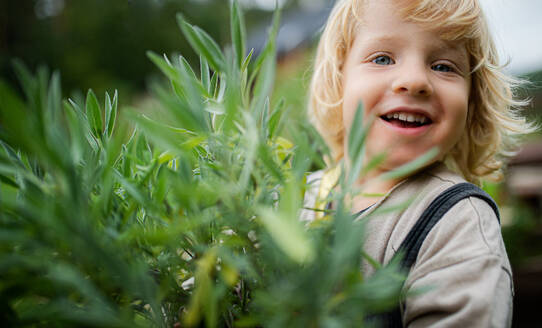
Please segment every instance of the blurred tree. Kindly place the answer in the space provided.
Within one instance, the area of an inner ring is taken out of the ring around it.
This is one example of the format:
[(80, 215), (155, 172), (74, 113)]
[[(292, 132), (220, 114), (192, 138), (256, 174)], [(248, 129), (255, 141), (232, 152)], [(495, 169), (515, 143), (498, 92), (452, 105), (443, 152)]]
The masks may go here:
[(76, 88), (86, 89), (90, 87), (95, 88), (100, 94), (103, 89), (120, 89), (125, 96), (143, 88), (148, 74), (156, 71), (145, 55), (146, 50), (153, 50), (160, 53), (182, 52), (192, 62), (196, 56), (182, 37), (175, 20), (175, 12), (181, 12), (193, 23), (203, 27), (214, 38), (221, 42), (229, 36), (229, 28), (225, 28), (228, 16), (228, 1), (161, 1), (135, 0), (113, 1), (99, 0), (87, 1), (37, 0), (1, 0), (0, 5), (0, 73), (13, 79), (10, 60), (16, 56), (33, 67), (41, 63), (63, 72), (63, 86), (69, 90)]
[[(149, 74), (157, 73), (145, 55), (146, 50), (169, 54), (180, 53), (191, 63), (195, 65), (197, 58), (180, 32), (175, 20), (175, 13), (180, 12), (192, 23), (206, 30), (219, 44), (224, 45), (229, 38), (228, 1), (222, 0), (119, 0), (115, 1), (99, 0), (86, 1), (46, 0), (0, 0), (0, 74), (15, 83), (11, 62), (12, 58), (20, 58), (32, 68), (44, 64), (63, 73), (63, 89), (68, 90), (94, 88), (100, 95), (105, 90), (119, 89), (124, 101), (143, 91)], [(256, 26), (269, 26), (273, 0), (242, 1), (247, 11), (246, 22), (248, 35), (257, 30)], [(326, 4), (330, 0), (285, 0), (279, 2), (286, 11), (298, 9), (305, 11), (315, 10)]]

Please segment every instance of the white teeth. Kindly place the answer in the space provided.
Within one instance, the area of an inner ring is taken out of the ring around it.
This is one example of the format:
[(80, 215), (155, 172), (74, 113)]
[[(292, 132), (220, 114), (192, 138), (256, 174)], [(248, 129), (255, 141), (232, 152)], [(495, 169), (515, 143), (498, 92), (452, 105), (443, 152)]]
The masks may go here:
[(429, 119), (425, 116), (420, 114), (416, 114), (399, 112), (393, 112), (395, 113), (390, 113), (386, 114), (386, 118), (389, 119), (397, 119), (403, 121), (412, 123), (413, 122), (417, 122), (421, 124), (425, 124), (428, 120)]

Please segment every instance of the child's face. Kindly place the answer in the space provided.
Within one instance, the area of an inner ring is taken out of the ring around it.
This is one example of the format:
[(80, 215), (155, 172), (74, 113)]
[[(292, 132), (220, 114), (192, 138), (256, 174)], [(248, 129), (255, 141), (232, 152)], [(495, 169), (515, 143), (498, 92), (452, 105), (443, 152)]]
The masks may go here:
[(343, 67), (343, 123), (347, 132), (356, 127), (350, 126), (359, 102), (363, 103), (366, 117), (374, 115), (375, 119), (366, 141), (366, 160), (383, 152), (387, 153), (386, 161), (378, 168), (381, 172), (395, 168), (412, 160), (435, 146), (440, 149), (440, 159), (457, 143), (465, 128), (469, 103), (470, 78), (468, 54), (464, 44), (459, 42), (448, 42), (441, 39), (437, 32), (424, 30), (421, 26), (404, 20), (397, 14), (396, 1), (390, 0), (370, 0), (367, 4), (362, 17), (363, 21)]

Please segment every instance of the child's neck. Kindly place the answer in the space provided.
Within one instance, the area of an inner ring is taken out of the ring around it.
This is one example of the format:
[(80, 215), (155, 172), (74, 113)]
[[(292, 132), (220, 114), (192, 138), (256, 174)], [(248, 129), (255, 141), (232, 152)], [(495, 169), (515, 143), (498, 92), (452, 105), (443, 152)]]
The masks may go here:
[(361, 193), (353, 197), (351, 204), (352, 210), (355, 213), (365, 209), (376, 203), (384, 197), (400, 180), (383, 180), (378, 177), (365, 177), (359, 181), (357, 186), (361, 188)]

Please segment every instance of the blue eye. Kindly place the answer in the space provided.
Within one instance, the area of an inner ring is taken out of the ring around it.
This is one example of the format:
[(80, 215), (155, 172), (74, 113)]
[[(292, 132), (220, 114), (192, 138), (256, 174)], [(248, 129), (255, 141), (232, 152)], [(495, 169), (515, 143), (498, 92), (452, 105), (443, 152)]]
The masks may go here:
[(436, 71), (443, 72), (454, 72), (454, 70), (451, 66), (443, 64), (437, 64), (433, 66), (432, 65), (432, 69)]
[(384, 55), (380, 55), (371, 60), (373, 61), (372, 62), (378, 65), (389, 65), (394, 64), (394, 61), (388, 56)]

